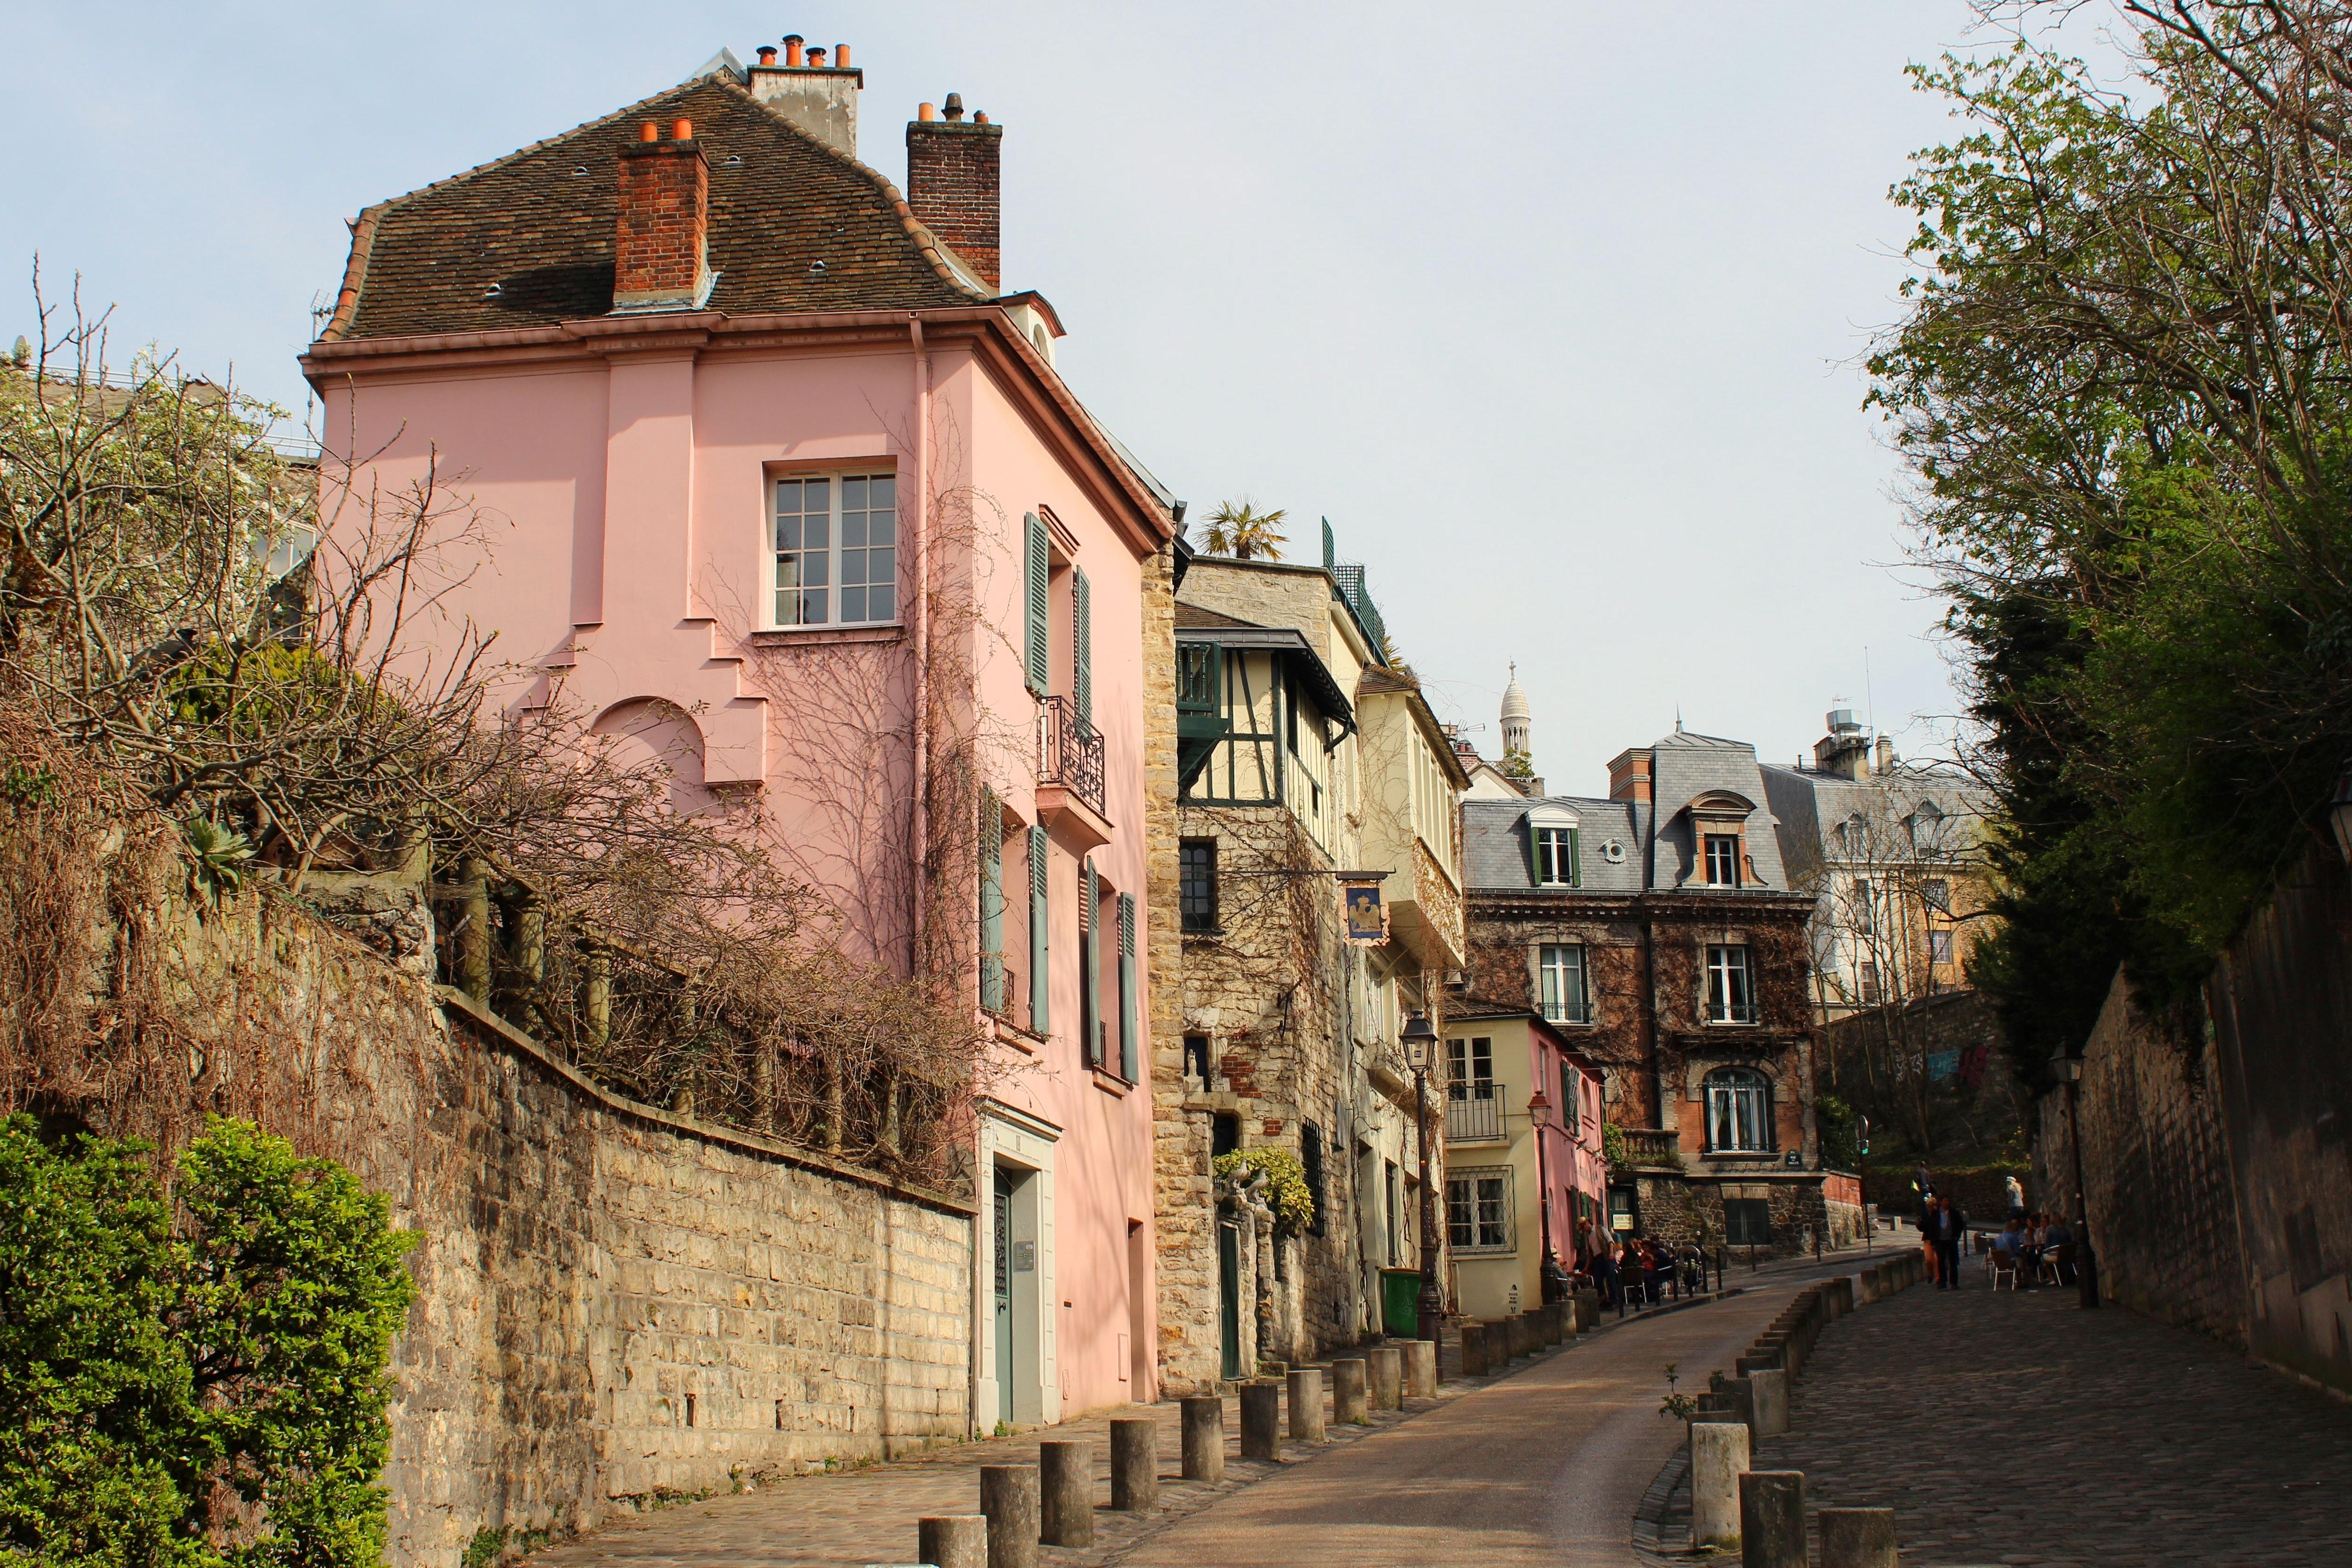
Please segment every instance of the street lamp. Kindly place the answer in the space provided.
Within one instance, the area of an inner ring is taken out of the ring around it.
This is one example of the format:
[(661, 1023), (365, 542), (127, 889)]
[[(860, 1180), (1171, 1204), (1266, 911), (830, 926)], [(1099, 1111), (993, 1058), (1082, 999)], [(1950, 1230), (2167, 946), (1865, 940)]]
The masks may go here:
[(1527, 1106), (1533, 1128), (1538, 1165), (1542, 1254), (1539, 1268), (1539, 1300), (1546, 1305), (1561, 1298), (1561, 1269), (1554, 1246), (1550, 1219), (1550, 1198), (1545, 1136), (1550, 1125), (1552, 1106), (1540, 1085)]
[(1437, 1280), (1437, 1249), (1436, 1219), (1431, 1170), (1431, 1144), (1427, 1082), (1437, 1037), (1424, 1013), (1411, 1013), (1401, 1036), (1415, 1079), (1419, 1176), (1420, 1180), (1421, 1282), (1417, 1303), (1418, 1338), (1436, 1342), (1443, 1302)]
[(2083, 1060), (2062, 1047), (2052, 1057), (2050, 1066), (2053, 1077), (2065, 1086), (2074, 1191), (2076, 1263), (2079, 1306), (2086, 1310), (2099, 1308), (2095, 1259), (2090, 1239), (2081, 1148), (2078, 1090), (2083, 1073)]

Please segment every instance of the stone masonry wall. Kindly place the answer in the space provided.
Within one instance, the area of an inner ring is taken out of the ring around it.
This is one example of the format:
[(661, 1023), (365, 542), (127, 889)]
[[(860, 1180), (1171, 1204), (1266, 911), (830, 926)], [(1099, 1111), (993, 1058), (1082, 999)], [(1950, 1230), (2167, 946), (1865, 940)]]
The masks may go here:
[(785, 1147), (612, 1098), (524, 1038), (273, 892), (258, 889), (201, 921), (176, 902), (142, 927), (163, 932), (199, 1077), (175, 1118), (201, 1110), (249, 1116), (309, 1152), (336, 1158), (391, 1199), (395, 1223), (421, 1234), (411, 1262), (421, 1292), (394, 1349), (390, 1563), (453, 1568), (484, 1526), (572, 1531), (661, 1498), (722, 1490), (835, 1458), (867, 1458), (965, 1433), (970, 1392), (971, 1219), (958, 1202), (895, 1188)]
[[(2245, 1329), (2241, 1255), (2211, 1041), (2183, 1047), (2139, 1016), (2127, 982), (2119, 973), (2086, 1045), (2079, 1100), (2083, 1121), (2082, 1163), (2103, 1294), (2145, 1312), (2243, 1343)], [(2056, 1198), (2055, 1207), (2072, 1214), (2074, 1184), (2066, 1095), (2062, 1089), (2042, 1098), (2035, 1149), (2033, 1193)]]

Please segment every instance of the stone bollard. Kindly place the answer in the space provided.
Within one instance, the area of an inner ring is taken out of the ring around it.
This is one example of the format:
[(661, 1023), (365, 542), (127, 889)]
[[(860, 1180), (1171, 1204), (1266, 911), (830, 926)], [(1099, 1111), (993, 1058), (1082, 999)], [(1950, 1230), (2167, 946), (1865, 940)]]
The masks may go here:
[(987, 1519), (988, 1568), (1037, 1568), (1040, 1533), (1040, 1473), (1036, 1465), (982, 1466), (980, 1474), (980, 1511)]
[(1241, 1451), (1243, 1458), (1278, 1463), (1280, 1457), (1280, 1386), (1267, 1382), (1253, 1382), (1243, 1384), (1239, 1390), (1241, 1419)]
[(1464, 1377), (1481, 1377), (1488, 1375), (1492, 1369), (1490, 1365), (1487, 1331), (1484, 1324), (1465, 1324), (1461, 1330), (1462, 1368)]
[(1511, 1354), (1514, 1360), (1532, 1356), (1538, 1349), (1538, 1339), (1534, 1322), (1530, 1314), (1523, 1311), (1513, 1315), (1508, 1321)]
[(919, 1520), (919, 1561), (931, 1568), (989, 1568), (988, 1518), (983, 1514), (926, 1517)]
[(1739, 1522), (1744, 1568), (1808, 1568), (1808, 1542), (1802, 1471), (1749, 1471), (1739, 1478)]
[(1748, 1353), (1737, 1359), (1734, 1371), (1737, 1375), (1746, 1376), (1759, 1369), (1779, 1369), (1784, 1365), (1784, 1352), (1779, 1349), (1768, 1349), (1759, 1344)]
[(1898, 1568), (1899, 1559), (1893, 1509), (1822, 1509), (1817, 1515), (1822, 1543), (1822, 1568)]
[(1557, 1346), (1561, 1344), (1568, 1336), (1564, 1324), (1565, 1304), (1555, 1301), (1544, 1307), (1544, 1322), (1547, 1345)]
[(1412, 1397), (1433, 1398), (1438, 1391), (1438, 1347), (1435, 1341), (1409, 1341), (1402, 1346), (1404, 1394)]
[(1367, 1374), (1366, 1363), (1360, 1357), (1335, 1359), (1331, 1363), (1331, 1420), (1339, 1424), (1369, 1425)]
[(1739, 1417), (1749, 1428), (1752, 1436), (1757, 1428), (1752, 1382), (1746, 1378), (1727, 1378), (1722, 1380), (1717, 1392), (1729, 1403), (1724, 1407), (1737, 1412)]
[(1295, 1441), (1320, 1443), (1326, 1440), (1323, 1376), (1320, 1369), (1307, 1368), (1287, 1373), (1288, 1435)]
[(1393, 1344), (1371, 1348), (1367, 1354), (1370, 1402), (1375, 1409), (1402, 1409), (1402, 1351)]
[(1859, 1276), (1857, 1294), (1860, 1304), (1866, 1305), (1875, 1303), (1879, 1299), (1877, 1285), (1879, 1275), (1876, 1267), (1864, 1269)]
[(1756, 1436), (1768, 1437), (1787, 1434), (1790, 1426), (1787, 1373), (1780, 1368), (1759, 1368), (1747, 1374), (1746, 1380), (1750, 1386), (1754, 1407)]
[(1187, 1396), (1181, 1400), (1181, 1479), (1213, 1485), (1221, 1481), (1223, 1474), (1224, 1443), (1223, 1428), (1223, 1404), (1221, 1395)]
[(1110, 1507), (1121, 1511), (1149, 1511), (1156, 1508), (1158, 1485), (1158, 1421), (1149, 1417), (1113, 1419), (1110, 1423), (1111, 1450)]
[(1738, 1419), (1703, 1415), (1689, 1425), (1692, 1513), (1691, 1542), (1694, 1548), (1727, 1547), (1738, 1542), (1740, 1527), (1739, 1477), (1749, 1468), (1750, 1433)]
[(1092, 1545), (1094, 1531), (1092, 1444), (1081, 1441), (1055, 1440), (1040, 1443), (1040, 1491), (1039, 1540), (1045, 1544), (1070, 1547)]

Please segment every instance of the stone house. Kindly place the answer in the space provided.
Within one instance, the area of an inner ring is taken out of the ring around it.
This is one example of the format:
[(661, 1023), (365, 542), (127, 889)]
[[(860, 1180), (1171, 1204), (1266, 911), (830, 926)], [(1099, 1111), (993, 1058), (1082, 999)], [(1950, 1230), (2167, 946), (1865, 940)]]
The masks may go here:
[[(1328, 531), (1324, 566), (1199, 557), (1188, 565), (1176, 606), (1182, 1012), (1179, 1049), (1161, 1048), (1157, 1103), (1163, 1382), (1192, 1389), (1248, 1373), (1260, 1359), (1306, 1361), (1391, 1327), (1381, 1271), (1419, 1268), (1421, 1204), (1412, 1089), (1398, 1037), (1408, 1016), (1434, 1007), (1465, 958), (1454, 813), (1464, 778), (1415, 682), (1383, 661), (1381, 621), (1356, 569), (1333, 562)], [(1219, 1155), (1261, 1147), (1296, 1156), (1314, 1202), (1304, 1226), (1256, 1223), (1244, 1194), (1212, 1172)], [(1376, 876), (1386, 923), (1363, 942), (1345, 940), (1339, 873)]]
[(746, 68), (726, 54), (679, 86), (362, 212), (333, 316), (302, 362), (327, 410), (322, 513), (332, 531), (368, 529), (375, 499), (435, 491), (451, 520), (424, 663), (454, 658), (467, 627), (494, 632), (515, 673), (498, 694), (509, 720), (554, 712), (668, 762), (686, 810), (722, 805), (774, 844), (829, 903), (846, 952), (961, 997), (995, 1064), (977, 1093), (968, 1152), (977, 1208), (968, 1424), (1034, 1423), (1155, 1394), (1150, 976), (1139, 959), (1173, 890), (1173, 846), (1154, 841), (1150, 801), (1173, 791), (1167, 660), (1143, 655), (1169, 635), (1177, 502), (1083, 409), (1055, 367), (1061, 321), (1044, 297), (1001, 284), (1000, 124), (925, 104), (904, 128), (910, 177), (904, 194), (858, 159), (859, 69), (790, 37)]
[(1861, 1217), (1851, 1178), (1823, 1173), (1813, 1117), (1815, 1022), (1810, 998), (1807, 929), (1815, 900), (1790, 887), (1752, 746), (1679, 731), (1612, 760), (1608, 796), (1466, 801), (1463, 813), (1474, 994), (1533, 1008), (1597, 1067), (1622, 1158), (1612, 1162), (1608, 1222), (1614, 1230), (1790, 1254), (1855, 1231)]

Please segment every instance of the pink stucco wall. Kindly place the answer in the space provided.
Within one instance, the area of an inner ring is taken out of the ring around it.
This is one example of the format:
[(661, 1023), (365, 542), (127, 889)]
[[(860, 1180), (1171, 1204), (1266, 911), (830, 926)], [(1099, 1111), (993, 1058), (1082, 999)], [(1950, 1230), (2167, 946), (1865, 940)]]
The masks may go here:
[[(977, 736), (976, 768), (1021, 823), (1035, 821), (1035, 706), (1022, 679), (1022, 519), (1043, 506), (1066, 528), (1091, 585), (1094, 713), (1105, 738), (1110, 841), (1092, 852), (1104, 883), (1135, 898), (1146, 930), (1142, 585), (1151, 557), (1067, 451), (1088, 436), (1042, 423), (1035, 389), (1007, 385), (1004, 355), (939, 342), (921, 362), (899, 316), (898, 342), (780, 346), (535, 333), (440, 342), (321, 345), (308, 364), (326, 405), (331, 477), (338, 456), (360, 456), (353, 495), (323, 497), (330, 530), (361, 526), (360, 494), (393, 494), (422, 483), (430, 462), (486, 545), (450, 532), (433, 619), (409, 630), (419, 648), (452, 647), (464, 622), (496, 633), (509, 710), (544, 702), (558, 689), (577, 714), (629, 722), (648, 699), (676, 706), (699, 732), (701, 782), (757, 787), (765, 824), (794, 866), (843, 910), (845, 942), (902, 968), (909, 962), (915, 654), (912, 629), (760, 631), (770, 568), (768, 482), (778, 469), (821, 462), (894, 468), (898, 478), (902, 624), (910, 619), (912, 540), (929, 527), (930, 571), (969, 594), (973, 612), (934, 626), (938, 705)], [(1004, 1041), (989, 1095), (1054, 1128), (1055, 1359), (1063, 1413), (1151, 1395), (1145, 1347), (1153, 1344), (1150, 1093), (1090, 1070), (1078, 1054), (1077, 856), (1057, 846), (1051, 858), (1051, 1037)], [(1149, 995), (1138, 994), (1139, 1061), (1150, 1063)], [(1068, 691), (1068, 636), (1055, 636), (1055, 691)], [(975, 1267), (975, 1313), (990, 1270)]]

